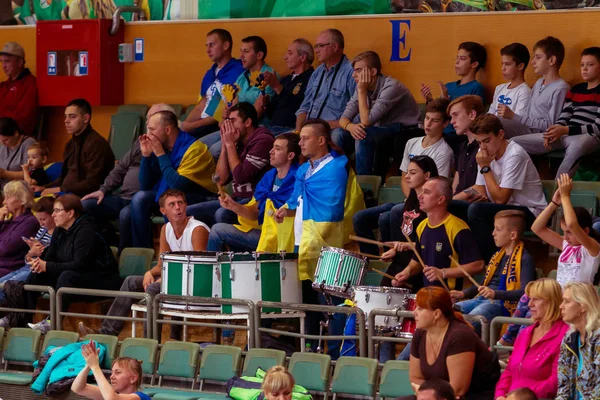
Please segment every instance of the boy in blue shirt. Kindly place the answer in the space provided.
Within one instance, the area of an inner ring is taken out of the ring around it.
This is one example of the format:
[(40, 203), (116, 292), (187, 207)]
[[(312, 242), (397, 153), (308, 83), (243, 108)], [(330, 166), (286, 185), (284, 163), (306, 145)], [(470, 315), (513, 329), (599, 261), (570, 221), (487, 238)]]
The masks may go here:
[[(485, 67), (487, 56), (486, 50), (481, 44), (474, 42), (464, 42), (458, 45), (458, 51), (455, 63), (455, 72), (460, 78), (459, 80), (446, 83), (438, 82), (441, 92), (440, 97), (448, 98), (451, 101), (463, 95), (475, 95), (480, 96), (485, 104), (484, 92), (484, 88), (482, 84), (476, 80), (477, 72)], [(465, 137), (456, 135), (453, 125), (449, 124), (444, 131), (445, 138), (448, 143), (454, 150), (457, 146)], [(427, 103), (433, 100), (431, 87), (423, 83), (421, 85), (421, 93)]]

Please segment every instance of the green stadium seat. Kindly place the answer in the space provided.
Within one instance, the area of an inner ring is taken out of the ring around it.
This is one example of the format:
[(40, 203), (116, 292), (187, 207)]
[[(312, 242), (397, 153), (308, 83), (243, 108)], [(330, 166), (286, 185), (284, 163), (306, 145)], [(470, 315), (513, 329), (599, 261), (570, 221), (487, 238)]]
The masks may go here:
[(148, 105), (142, 104), (125, 104), (120, 106), (119, 106), (117, 110), (117, 113), (135, 113), (139, 115), (144, 120), (150, 107)]
[(265, 371), (274, 366), (279, 365), (283, 365), (286, 355), (284, 351), (280, 350), (256, 348), (257, 349), (250, 349), (246, 355), (242, 371), (242, 376), (255, 376), (257, 369), (260, 368)]
[(412, 395), (413, 392), (409, 377), (409, 361), (388, 360), (384, 365), (381, 374), (379, 390), (379, 397), (384, 398), (389, 397), (394, 398)]
[(50, 346), (62, 347), (76, 342), (79, 340), (79, 336), (77, 332), (73, 332), (58, 330), (50, 330), (45, 336), (43, 342), (41, 352), (44, 353), (46, 349)]
[(97, 342), (106, 346), (106, 354), (104, 359), (101, 364), (101, 368), (107, 370), (111, 370), (113, 361), (117, 358), (118, 337), (110, 335), (100, 334), (87, 334), (83, 339), (84, 341), (93, 340)]
[(543, 277), (543, 273), (542, 269), (538, 268), (536, 268), (536, 279), (539, 279)]
[[(3, 341), (3, 358), (8, 368), (9, 363), (21, 363), (30, 365), (37, 360), (40, 349), (40, 343), (41, 333), (40, 331), (27, 328), (13, 328), (8, 331), (7, 338)], [(0, 383), (16, 385), (29, 385), (32, 381), (32, 373), (25, 371), (8, 371), (4, 372), (0, 372)]]
[(556, 280), (557, 276), (557, 271), (558, 270), (554, 269), (550, 271), (549, 271), (547, 276), (548, 278)]
[(292, 356), (290, 360), (288, 369), (296, 381), (296, 384), (302, 386), (308, 390), (314, 391), (323, 392), (326, 400), (329, 387), (329, 382), (331, 367), (331, 356), (324, 354), (295, 352)]
[(145, 374), (153, 375), (155, 370), (158, 345), (158, 341), (154, 339), (140, 338), (130, 338), (125, 339), (121, 344), (119, 352), (119, 357), (128, 357), (142, 361), (142, 372)]
[(402, 178), (401, 176), (391, 176), (387, 178), (385, 182), (384, 187), (391, 188), (401, 188), (401, 184)]
[(194, 389), (196, 378), (196, 373), (198, 362), (200, 346), (196, 343), (173, 341), (167, 341), (162, 347), (157, 371), (159, 378), (159, 387), (162, 382), (162, 378), (166, 376), (173, 377), (192, 379), (191, 389)]
[(548, 203), (549, 202), (550, 202), (554, 193), (556, 190), (556, 181), (552, 180), (541, 180), (545, 197)]
[(124, 279), (129, 276), (135, 275), (140, 276), (144, 275), (150, 268), (154, 255), (154, 249), (144, 248), (126, 248), (122, 250), (119, 260), (119, 273), (121, 278)]
[(203, 349), (200, 362), (199, 374), (198, 378), (200, 382), (200, 391), (202, 391), (205, 380), (225, 382), (238, 375), (240, 369), (242, 353), (241, 349), (235, 346), (215, 345), (209, 345)]
[(394, 203), (401, 203), (405, 201), (406, 197), (403, 192), (402, 189), (394, 187), (382, 187), (379, 192), (379, 196), (378, 201), (379, 204)]
[(375, 395), (378, 361), (372, 358), (356, 357), (350, 357), (342, 356), (337, 361), (335, 367), (331, 386), (331, 390), (333, 394), (333, 400), (336, 399), (337, 394), (345, 394), (374, 397)]
[(169, 104), (174, 110), (175, 111), (175, 115), (179, 118), (181, 115), (183, 111), (183, 105), (181, 104)]
[(136, 113), (130, 112), (124, 112), (122, 113), (118, 113), (111, 116), (111, 126), (108, 141), (114, 153), (117, 160), (118, 160), (130, 150), (134, 141), (142, 132), (144, 124), (142, 117)]
[(379, 194), (379, 191), (381, 186), (382, 180), (380, 176), (368, 175), (357, 175), (356, 178), (359, 185), (364, 192), (370, 190), (373, 194), (374, 198), (377, 199)]

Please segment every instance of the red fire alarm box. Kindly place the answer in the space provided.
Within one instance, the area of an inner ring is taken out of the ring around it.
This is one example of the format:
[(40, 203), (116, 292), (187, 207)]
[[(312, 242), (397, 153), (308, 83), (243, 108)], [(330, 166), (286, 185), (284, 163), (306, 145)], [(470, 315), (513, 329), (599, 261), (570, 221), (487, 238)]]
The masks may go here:
[(124, 31), (122, 26), (114, 37), (108, 33), (113, 20), (101, 19), (89, 19), (87, 20), (55, 21), (38, 21), (36, 26), (37, 34), (37, 43), (36, 47), (37, 63), (36, 73), (40, 106), (65, 106), (71, 99), (84, 98), (93, 106), (121, 105), (124, 101), (124, 65), (119, 62), (118, 45), (124, 42)]

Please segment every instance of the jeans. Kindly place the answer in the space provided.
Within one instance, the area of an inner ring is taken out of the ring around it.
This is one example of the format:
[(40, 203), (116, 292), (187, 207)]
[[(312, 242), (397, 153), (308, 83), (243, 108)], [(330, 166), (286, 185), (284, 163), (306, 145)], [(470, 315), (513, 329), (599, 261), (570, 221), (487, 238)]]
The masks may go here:
[(103, 224), (108, 220), (114, 220), (119, 219), (119, 251), (132, 245), (132, 229), (130, 200), (124, 199), (119, 196), (110, 194), (105, 196), (102, 202), (98, 205), (96, 199), (89, 199), (82, 202), (83, 208), (87, 214), (91, 215), (96, 221), (99, 226)]
[[(370, 175), (374, 174), (374, 156), (376, 145), (378, 141), (393, 137), (398, 135), (402, 129), (400, 122), (386, 126), (370, 126), (365, 129), (367, 136), (362, 140), (355, 140), (355, 151), (356, 171), (357, 175)], [(351, 137), (350, 132), (346, 131), (344, 133)]]
[(599, 236), (600, 234), (600, 221), (598, 221), (593, 223), (592, 227), (598, 234)]
[[(510, 316), (510, 314), (503, 304), (502, 300), (494, 300), (493, 302), (483, 297), (479, 296), (472, 299), (461, 301), (456, 304), (460, 309), (463, 314), (474, 315), (478, 315), (482, 316), (491, 322), (493, 318), (501, 316)], [(479, 321), (473, 321), (471, 323), (478, 334), (481, 334), (481, 325)]]
[[(137, 299), (126, 297), (117, 297), (113, 302), (106, 316), (116, 316), (125, 317), (129, 315), (132, 305)], [(105, 319), (102, 324), (100, 331), (101, 334), (118, 336), (123, 329), (126, 321), (120, 320)], [(134, 292), (144, 292), (143, 283), (143, 276), (129, 276), (124, 281), (120, 289), (121, 291)], [(157, 296), (161, 291), (161, 282), (156, 282), (147, 286), (145, 292), (151, 296)], [(182, 325), (171, 325), (171, 339), (175, 339), (179, 340), (181, 337)], [(144, 324), (144, 337), (148, 337), (146, 324)]]
[[(139, 191), (133, 197), (130, 205), (131, 211), (130, 211), (132, 226), (132, 247), (152, 248), (152, 232), (151, 213), (159, 211), (159, 205), (155, 201), (157, 191)], [(214, 202), (214, 194), (206, 190), (205, 193), (185, 193), (189, 211), (189, 205), (201, 202)], [(188, 215), (191, 215), (188, 210)]]
[(208, 134), (199, 139), (200, 141), (206, 145), (209, 149), (209, 151), (214, 158), (217, 159), (219, 158), (221, 151), (221, 140), (220, 131), (218, 130)]
[(188, 133), (192, 136), (196, 138), (201, 138), (215, 131), (215, 130), (219, 130), (219, 126), (218, 123), (214, 123), (216, 124), (212, 124), (199, 127), (187, 132)]
[(489, 261), (491, 257), (497, 249), (492, 234), (494, 227), (494, 217), (499, 211), (506, 210), (519, 210), (524, 212), (525, 216), (525, 231), (529, 230), (535, 219), (534, 214), (526, 207), (485, 202), (478, 202), (472, 203), (453, 201), (451, 207), (456, 210), (452, 213), (463, 214), (466, 207), (466, 214), (468, 218), (468, 224), (471, 229), (474, 239), (478, 246), (485, 263)]
[(331, 136), (332, 140), (336, 145), (342, 149), (347, 156), (350, 156), (354, 151), (355, 144), (354, 143), (354, 139), (349, 132), (344, 130), (341, 128), (336, 128), (331, 131)]
[[(238, 223), (237, 215), (232, 211), (222, 208), (218, 200), (210, 200), (212, 201), (207, 201), (188, 206), (187, 210), (187, 214), (204, 223), (211, 227), (217, 223), (224, 223), (232, 225)], [(246, 204), (252, 199), (246, 198), (234, 198), (234, 200), (240, 204)]]
[[(382, 205), (362, 210), (358, 212), (354, 215), (352, 220), (355, 233), (358, 236), (375, 240), (374, 230), (377, 229), (378, 223), (383, 214), (391, 209), (395, 205), (392, 203), (387, 203)], [(379, 254), (379, 247), (371, 244), (359, 243), (360, 250), (361, 252), (375, 255)]]
[[(565, 149), (565, 155), (558, 169), (556, 177), (558, 177), (563, 173), (567, 173), (572, 177), (577, 170), (580, 161), (583, 156), (590, 154), (600, 149), (600, 143), (596, 137), (588, 134), (571, 135), (562, 136), (559, 141), (555, 141), (552, 145), (552, 150), (558, 150)], [(527, 153), (532, 154), (545, 154), (550, 151), (543, 146), (543, 137), (544, 133), (534, 133), (526, 135), (514, 137), (512, 141), (522, 146)]]
[(257, 247), (261, 234), (261, 230), (257, 229), (253, 229), (248, 232), (243, 232), (235, 227), (234, 225), (223, 223), (218, 223), (213, 225), (210, 231), (207, 248), (207, 251), (227, 251), (228, 248), (231, 251), (238, 252), (255, 251)]
[[(26, 265), (1, 277), (0, 279), (0, 283), (4, 283), (10, 280), (22, 282), (26, 281), (30, 274), (30, 265), (26, 263)], [(5, 295), (4, 290), (0, 290), (0, 303), (5, 300)]]

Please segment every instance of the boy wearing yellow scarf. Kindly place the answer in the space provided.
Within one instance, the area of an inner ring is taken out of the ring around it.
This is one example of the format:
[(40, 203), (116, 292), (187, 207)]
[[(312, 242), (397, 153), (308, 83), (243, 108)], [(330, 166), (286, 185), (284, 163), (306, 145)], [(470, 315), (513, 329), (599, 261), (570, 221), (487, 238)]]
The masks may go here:
[[(523, 211), (513, 210), (502, 210), (495, 215), (493, 236), (496, 246), (501, 249), (493, 255), (487, 267), (483, 285), (479, 288), (472, 286), (462, 291), (451, 291), (452, 297), (457, 300), (469, 298), (456, 304), (464, 314), (477, 315), (483, 316), (489, 321), (498, 316), (511, 316), (528, 283), (536, 279), (536, 273), (533, 259), (525, 249), (522, 240), (525, 217)], [(475, 329), (480, 330), (479, 323), (474, 323)]]

